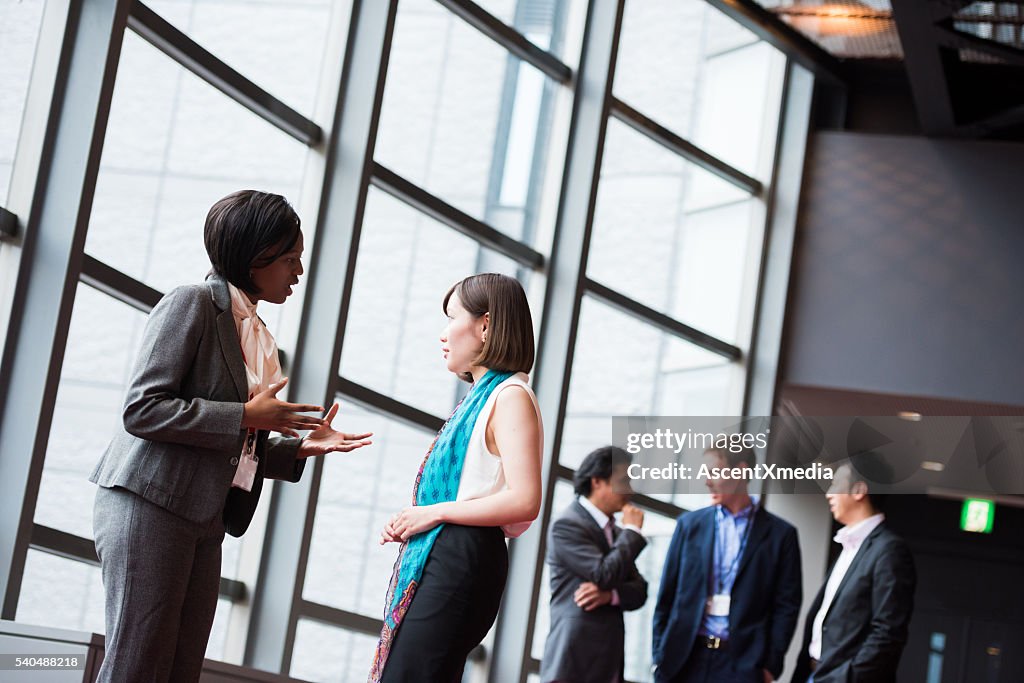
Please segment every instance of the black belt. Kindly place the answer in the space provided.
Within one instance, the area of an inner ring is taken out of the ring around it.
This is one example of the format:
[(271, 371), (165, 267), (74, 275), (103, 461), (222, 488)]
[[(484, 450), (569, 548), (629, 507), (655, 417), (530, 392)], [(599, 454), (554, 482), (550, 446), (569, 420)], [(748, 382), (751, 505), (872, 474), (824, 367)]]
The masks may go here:
[(724, 639), (714, 636), (698, 635), (697, 642), (697, 646), (700, 648), (705, 648), (711, 650), (723, 650), (727, 647), (728, 641)]
[(816, 671), (820, 665), (820, 661), (813, 658), (809, 659), (809, 668), (812, 673)]

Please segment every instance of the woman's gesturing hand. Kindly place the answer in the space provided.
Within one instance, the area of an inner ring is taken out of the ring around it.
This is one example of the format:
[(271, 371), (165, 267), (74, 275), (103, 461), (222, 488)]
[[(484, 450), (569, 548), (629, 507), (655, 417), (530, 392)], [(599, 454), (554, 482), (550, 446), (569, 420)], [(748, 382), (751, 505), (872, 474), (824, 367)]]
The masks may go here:
[(323, 412), (322, 406), (291, 403), (279, 400), (276, 395), (289, 381), (285, 378), (252, 397), (244, 406), (242, 426), (247, 429), (259, 429), (278, 432), (285, 435), (295, 437), (299, 436), (297, 430), (314, 430), (324, 425), (324, 420), (319, 417), (301, 414), (308, 412)]
[(339, 408), (339, 403), (334, 403), (326, 415), (321, 426), (314, 430), (303, 439), (298, 452), (299, 457), (307, 457), (321, 455), (331, 452), (348, 452), (373, 443), (367, 439), (372, 436), (372, 432), (357, 434), (352, 434), (335, 431), (331, 424)]
[(440, 508), (444, 503), (439, 504), (408, 507), (392, 516), (381, 533), (380, 544), (391, 542), (403, 542), (415, 535), (432, 529), (443, 521), (440, 512)]

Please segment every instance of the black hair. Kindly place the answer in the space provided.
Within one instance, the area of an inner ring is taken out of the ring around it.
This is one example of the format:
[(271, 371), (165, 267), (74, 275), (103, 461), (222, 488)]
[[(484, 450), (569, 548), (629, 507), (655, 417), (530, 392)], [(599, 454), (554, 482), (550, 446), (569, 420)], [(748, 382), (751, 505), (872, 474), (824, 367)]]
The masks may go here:
[(844, 463), (849, 471), (849, 481), (851, 488), (855, 483), (863, 482), (867, 489), (867, 495), (873, 508), (879, 511), (883, 510), (888, 495), (877, 493), (879, 485), (891, 485), (894, 480), (894, 470), (881, 455), (874, 451), (864, 451), (850, 456), (849, 460)]
[[(535, 356), (532, 318), (528, 300), (522, 285), (513, 277), (496, 273), (484, 273), (470, 276), (453, 285), (446, 294), (442, 303), (443, 310), (447, 315), (450, 298), (455, 294), (467, 312), (477, 319), (490, 312), (490, 332), (473, 364), (500, 371), (529, 373), (533, 366)], [(472, 375), (460, 377), (467, 381), (472, 381)]]
[(615, 465), (632, 462), (632, 457), (624, 449), (614, 446), (604, 446), (596, 449), (587, 455), (575, 472), (573, 478), (575, 494), (586, 497), (590, 496), (592, 484), (591, 479), (594, 478), (607, 480), (611, 478)]
[(204, 243), (214, 271), (243, 291), (256, 294), (258, 290), (250, 275), (252, 269), (267, 266), (295, 246), (300, 233), (301, 221), (287, 200), (279, 195), (244, 189), (233, 193), (216, 202), (209, 211), (204, 228)]

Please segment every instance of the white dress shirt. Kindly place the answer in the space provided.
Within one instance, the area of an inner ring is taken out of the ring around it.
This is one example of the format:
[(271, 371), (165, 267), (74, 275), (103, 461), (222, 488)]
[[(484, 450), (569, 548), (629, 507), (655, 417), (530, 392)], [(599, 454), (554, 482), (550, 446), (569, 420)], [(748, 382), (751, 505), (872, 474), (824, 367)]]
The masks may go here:
[(880, 513), (865, 519), (854, 525), (841, 528), (832, 540), (843, 545), (843, 549), (833, 568), (826, 585), (821, 606), (813, 621), (811, 641), (808, 650), (810, 657), (819, 661), (821, 656), (823, 623), (843, 579), (864, 541), (885, 519), (885, 515)]

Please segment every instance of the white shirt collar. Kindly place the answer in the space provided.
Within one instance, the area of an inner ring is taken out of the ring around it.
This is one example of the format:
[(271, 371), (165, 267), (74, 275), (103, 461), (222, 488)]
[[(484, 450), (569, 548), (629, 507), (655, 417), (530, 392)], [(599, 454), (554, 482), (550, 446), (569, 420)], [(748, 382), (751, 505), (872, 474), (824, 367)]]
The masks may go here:
[(577, 497), (580, 505), (590, 514), (601, 529), (603, 530), (609, 521), (609, 516), (604, 513), (593, 504), (587, 497), (581, 495)]
[(842, 544), (844, 549), (857, 550), (863, 542), (885, 519), (884, 514), (878, 513), (859, 522), (851, 526), (846, 526), (840, 529), (836, 534), (833, 540), (838, 543)]

